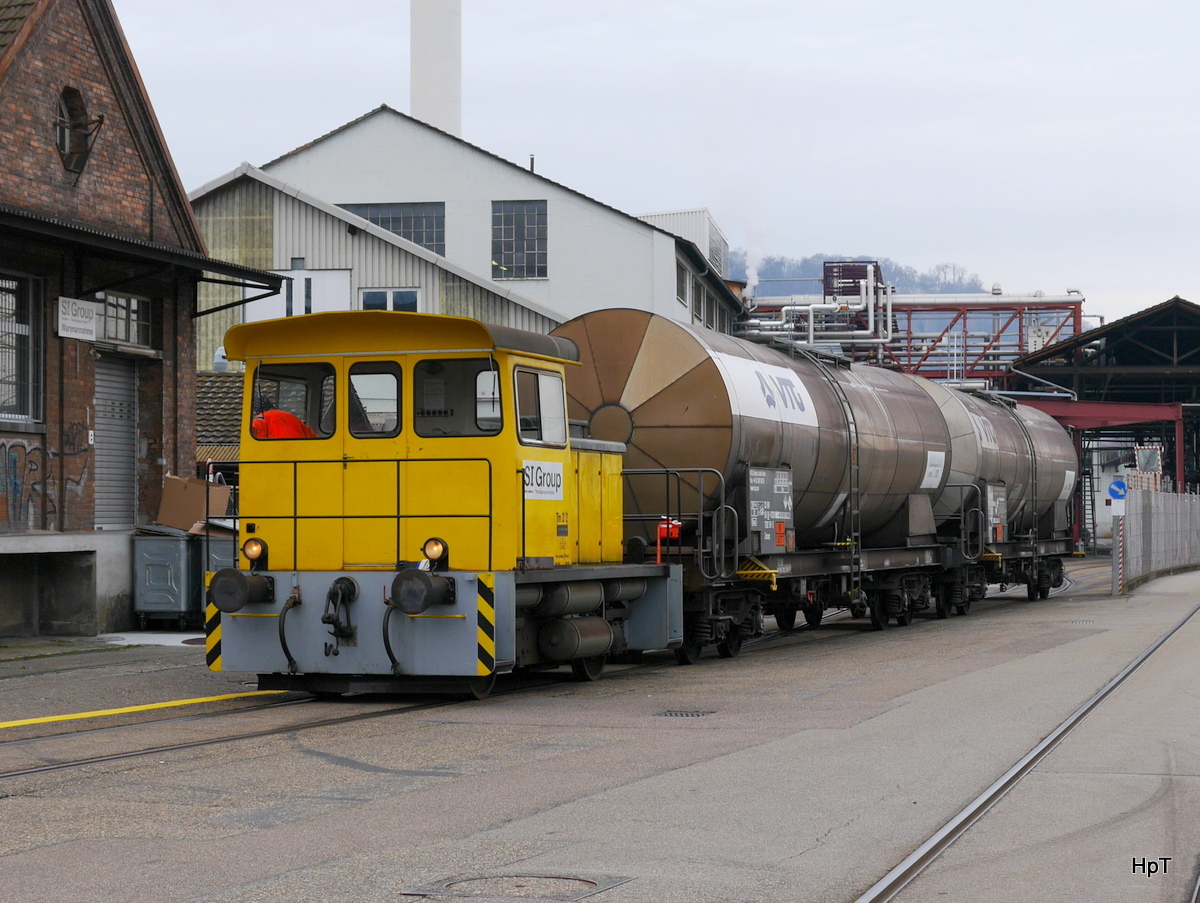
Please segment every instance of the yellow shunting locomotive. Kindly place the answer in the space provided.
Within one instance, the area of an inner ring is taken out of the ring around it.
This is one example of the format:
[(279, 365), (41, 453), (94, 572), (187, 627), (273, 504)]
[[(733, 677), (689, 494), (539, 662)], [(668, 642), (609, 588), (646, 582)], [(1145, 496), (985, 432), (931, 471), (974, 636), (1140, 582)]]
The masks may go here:
[(260, 686), (325, 692), (400, 689), (417, 684), (487, 694), (497, 674), (519, 667), (569, 663), (582, 678), (598, 678), (608, 653), (671, 647), (683, 638), (678, 605), (679, 566), (622, 563), (622, 445), (569, 436), (563, 371), (578, 361), (577, 348), (567, 340), (452, 317), (384, 312), (346, 312), (234, 326), (224, 340), (228, 358), (247, 362), (239, 480), (240, 565), (212, 575), (207, 598), (220, 612), (219, 656), (210, 656), (213, 667), (260, 672)]
[(367, 311), (319, 314), (236, 326), (225, 337), (226, 356), (246, 363), (239, 485), (239, 565), (210, 575), (208, 653), (212, 668), (258, 672), (260, 686), (328, 693), (426, 688), (487, 695), (498, 673), (569, 664), (580, 679), (597, 679), (610, 656), (673, 648), (680, 663), (693, 663), (708, 643), (730, 658), (770, 615), (786, 630), (801, 612), (814, 625), (829, 608), (846, 608), (878, 629), (908, 622), (919, 611), (965, 614), (991, 583), (1025, 583), (1033, 600), (1063, 582), (1062, 557), (1071, 553), (1069, 513), (1078, 467), (1072, 439), (1045, 414), (991, 396), (959, 392), (908, 375), (801, 353), (792, 355), (636, 310), (584, 314), (547, 336), (447, 316)]

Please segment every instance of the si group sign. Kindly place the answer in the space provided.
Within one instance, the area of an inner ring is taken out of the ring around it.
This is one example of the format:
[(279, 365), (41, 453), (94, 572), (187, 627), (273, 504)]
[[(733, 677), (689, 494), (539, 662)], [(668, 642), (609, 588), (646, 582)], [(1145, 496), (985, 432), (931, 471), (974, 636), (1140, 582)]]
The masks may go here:
[(59, 296), (58, 302), (58, 335), (63, 338), (69, 338), (87, 341), (97, 341), (97, 329), (100, 313), (100, 305), (94, 302)]

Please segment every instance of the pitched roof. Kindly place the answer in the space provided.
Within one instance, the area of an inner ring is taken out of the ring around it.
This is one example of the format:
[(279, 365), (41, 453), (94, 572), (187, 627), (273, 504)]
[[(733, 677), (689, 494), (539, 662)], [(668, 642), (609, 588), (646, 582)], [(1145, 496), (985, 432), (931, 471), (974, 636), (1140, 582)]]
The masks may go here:
[(244, 376), (243, 372), (199, 372), (197, 380), (196, 415), (197, 446), (239, 445), (241, 433), (241, 417)]
[(390, 114), (477, 152), (520, 172), (523, 176), (543, 182), (605, 209), (650, 230), (666, 235), (672, 238), (694, 264), (705, 268), (705, 278), (713, 288), (724, 294), (738, 307), (744, 306), (719, 275), (707, 272), (709, 264), (707, 257), (694, 243), (663, 228), (612, 206), (539, 174), (461, 138), (401, 112), (382, 103), (379, 107), (333, 130), (264, 164), (260, 169), (267, 170), (274, 164), (299, 154), (377, 115)]
[[(111, 0), (74, 0), (82, 15), (116, 103), (127, 122), (132, 148), (143, 162), (146, 174), (153, 179), (157, 201), (165, 206), (178, 238), (178, 246), (202, 254), (205, 250), (204, 240), (187, 198), (147, 92)], [(63, 0), (0, 0), (0, 79), (4, 79), (14, 67), (42, 67), (43, 59), (26, 59), (26, 52), (38, 50), (34, 43), (57, 40), (55, 35), (37, 37), (37, 30), (48, 11)]]
[(252, 179), (323, 212), (408, 253), (434, 264), (440, 268), (503, 298), (555, 322), (561, 322), (561, 316), (505, 286), (472, 272), (421, 246), (338, 206), (310, 194), (244, 161), (238, 168), (209, 182), (190, 193), (189, 198), (194, 205), (211, 194), (243, 178)]
[(8, 46), (25, 21), (35, 4), (34, 0), (0, 0), (0, 50)]
[(1103, 338), (1119, 338), (1126, 337), (1139, 328), (1165, 315), (1176, 314), (1200, 324), (1200, 306), (1176, 296), (1169, 300), (1059, 342), (1025, 354), (1013, 361), (1014, 366), (1022, 367), (1029, 364), (1042, 363), (1076, 349), (1090, 345)]

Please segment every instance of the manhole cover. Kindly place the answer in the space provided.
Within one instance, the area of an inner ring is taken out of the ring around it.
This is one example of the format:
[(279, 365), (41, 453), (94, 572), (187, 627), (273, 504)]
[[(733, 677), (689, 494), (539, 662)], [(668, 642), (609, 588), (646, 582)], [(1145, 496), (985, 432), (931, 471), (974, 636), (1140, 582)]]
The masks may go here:
[(596, 882), (574, 878), (539, 876), (494, 876), (467, 879), (446, 884), (446, 889), (458, 895), (563, 900), (574, 900), (597, 889)]
[(702, 717), (716, 713), (712, 711), (696, 711), (671, 710), (658, 713), (664, 717), (672, 717), (691, 718)]

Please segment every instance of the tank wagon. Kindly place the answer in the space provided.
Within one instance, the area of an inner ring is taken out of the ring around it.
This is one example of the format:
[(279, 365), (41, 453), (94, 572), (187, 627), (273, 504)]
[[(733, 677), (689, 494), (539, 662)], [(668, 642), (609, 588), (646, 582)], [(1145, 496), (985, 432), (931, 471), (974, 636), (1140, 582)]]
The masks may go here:
[(772, 616), (787, 630), (800, 612), (814, 625), (828, 608), (845, 607), (880, 630), (924, 610), (965, 614), (990, 583), (1025, 583), (1033, 600), (1062, 582), (1062, 556), (1071, 552), (1067, 516), (1077, 470), (1071, 439), (1053, 420), (1030, 408), (952, 390), (915, 377), (804, 354), (793, 356), (636, 310), (587, 313), (547, 336), (437, 315), (365, 311), (322, 314), (236, 326), (225, 337), (226, 356), (247, 363), (241, 445), (238, 565), (209, 575), (209, 664), (215, 669), (258, 672), (260, 687), (330, 693), (428, 688), (487, 695), (499, 673), (569, 664), (580, 679), (597, 679), (607, 658), (671, 648), (681, 663), (693, 663), (709, 643), (728, 658)]

